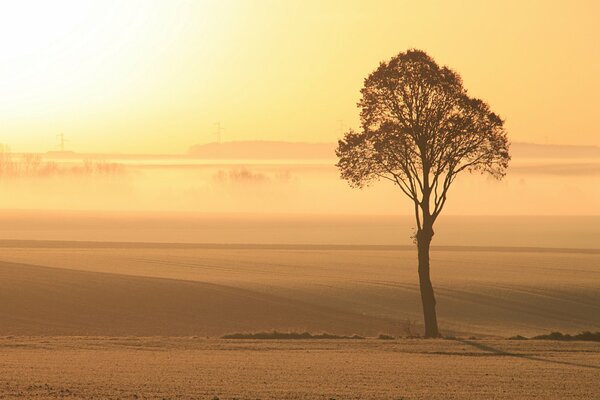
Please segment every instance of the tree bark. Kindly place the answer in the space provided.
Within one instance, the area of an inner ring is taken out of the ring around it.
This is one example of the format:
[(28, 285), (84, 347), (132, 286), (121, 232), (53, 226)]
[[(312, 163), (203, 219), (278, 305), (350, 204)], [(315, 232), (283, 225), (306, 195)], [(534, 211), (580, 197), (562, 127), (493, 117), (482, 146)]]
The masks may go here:
[(437, 321), (436, 310), (436, 304), (434, 292), (430, 277), (430, 262), (429, 258), (430, 244), (434, 233), (432, 228), (423, 226), (423, 228), (417, 232), (418, 262), (418, 267), (420, 288), (424, 317), (425, 333), (425, 337), (430, 338), (440, 337)]

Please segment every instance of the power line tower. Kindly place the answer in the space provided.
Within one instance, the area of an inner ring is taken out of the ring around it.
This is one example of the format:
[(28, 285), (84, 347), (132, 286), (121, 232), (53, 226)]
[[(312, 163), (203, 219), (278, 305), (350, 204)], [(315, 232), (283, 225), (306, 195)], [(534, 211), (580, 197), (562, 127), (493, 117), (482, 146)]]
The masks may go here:
[(215, 132), (216, 142), (220, 144), (222, 139), (222, 127), (220, 121), (215, 123), (216, 130)]
[(61, 152), (65, 152), (65, 143), (66, 141), (64, 133), (61, 133), (57, 135), (57, 137), (59, 140), (58, 147), (59, 147)]

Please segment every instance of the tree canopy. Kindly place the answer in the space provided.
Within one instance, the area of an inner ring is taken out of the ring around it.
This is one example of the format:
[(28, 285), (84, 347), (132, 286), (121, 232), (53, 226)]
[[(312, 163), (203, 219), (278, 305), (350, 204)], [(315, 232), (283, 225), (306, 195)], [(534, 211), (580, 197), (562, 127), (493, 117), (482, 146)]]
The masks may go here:
[(510, 158), (508, 151), (509, 145), (503, 121), (484, 101), (469, 96), (459, 75), (445, 66), (441, 67), (425, 52), (418, 50), (411, 50), (399, 54), (389, 61), (380, 63), (379, 67), (365, 79), (358, 105), (360, 109), (361, 128), (359, 132), (351, 130), (339, 141), (336, 153), (339, 159), (337, 164), (343, 178), (356, 187), (363, 187), (378, 179), (387, 179), (399, 186), (414, 203), (418, 230), (422, 230), (423, 218), (430, 226), (440, 214), (446, 202), (448, 190), (457, 175), (463, 171), (487, 173), (497, 178), (504, 177)]

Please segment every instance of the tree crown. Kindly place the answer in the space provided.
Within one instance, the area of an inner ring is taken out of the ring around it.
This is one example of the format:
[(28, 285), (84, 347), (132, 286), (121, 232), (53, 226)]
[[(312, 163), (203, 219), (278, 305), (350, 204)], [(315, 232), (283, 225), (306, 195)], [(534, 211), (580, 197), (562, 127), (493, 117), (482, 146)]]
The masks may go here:
[(361, 132), (349, 130), (338, 143), (336, 153), (339, 159), (337, 164), (343, 178), (355, 187), (363, 187), (378, 179), (387, 179), (399, 186), (414, 202), (418, 228), (421, 229), (421, 219), (432, 224), (440, 213), (445, 204), (449, 187), (459, 173), (465, 171), (487, 173), (499, 179), (505, 175), (509, 160), (509, 145), (503, 121), (484, 101), (469, 96), (459, 75), (447, 67), (440, 67), (431, 57), (421, 50), (410, 50), (396, 56), (389, 61), (380, 63), (379, 67), (365, 79), (360, 102)]

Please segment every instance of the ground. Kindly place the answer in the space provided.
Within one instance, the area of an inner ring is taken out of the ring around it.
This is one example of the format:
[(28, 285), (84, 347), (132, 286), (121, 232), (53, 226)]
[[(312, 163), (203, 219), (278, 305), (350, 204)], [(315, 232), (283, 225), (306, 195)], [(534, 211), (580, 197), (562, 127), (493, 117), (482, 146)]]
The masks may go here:
[[(393, 400), (444, 399), (600, 399), (600, 343), (588, 342), (526, 341), (507, 340), (508, 336), (542, 334), (556, 330), (568, 333), (600, 329), (600, 250), (447, 247), (432, 249), (432, 277), (437, 293), (441, 332), (456, 339), (425, 340), (421, 339), (377, 340), (379, 334), (402, 336), (421, 331), (415, 248), (391, 246), (187, 245), (178, 244), (0, 241), (0, 399), (284, 399), (386, 399)], [(252, 341), (219, 339), (227, 333), (273, 330), (367, 336), (365, 340)]]
[(254, 341), (195, 338), (174, 338), (14, 337), (0, 339), (0, 398), (5, 399), (270, 399), (386, 399), (394, 400), (507, 399), (600, 399), (600, 344), (587, 342), (570, 343), (547, 341), (473, 340), (434, 340), (404, 339), (392, 341), (367, 340), (287, 341)]
[[(277, 329), (351, 335), (376, 336), (382, 333), (397, 336), (417, 333), (422, 329), (415, 247), (370, 246), (198, 245), (123, 243), (0, 241), (0, 335), (37, 336), (219, 336), (229, 333)], [(600, 250), (445, 247), (431, 251), (432, 278), (438, 301), (438, 315), (442, 332), (447, 335), (490, 337), (532, 336), (557, 331), (576, 333), (585, 330), (600, 330)]]

